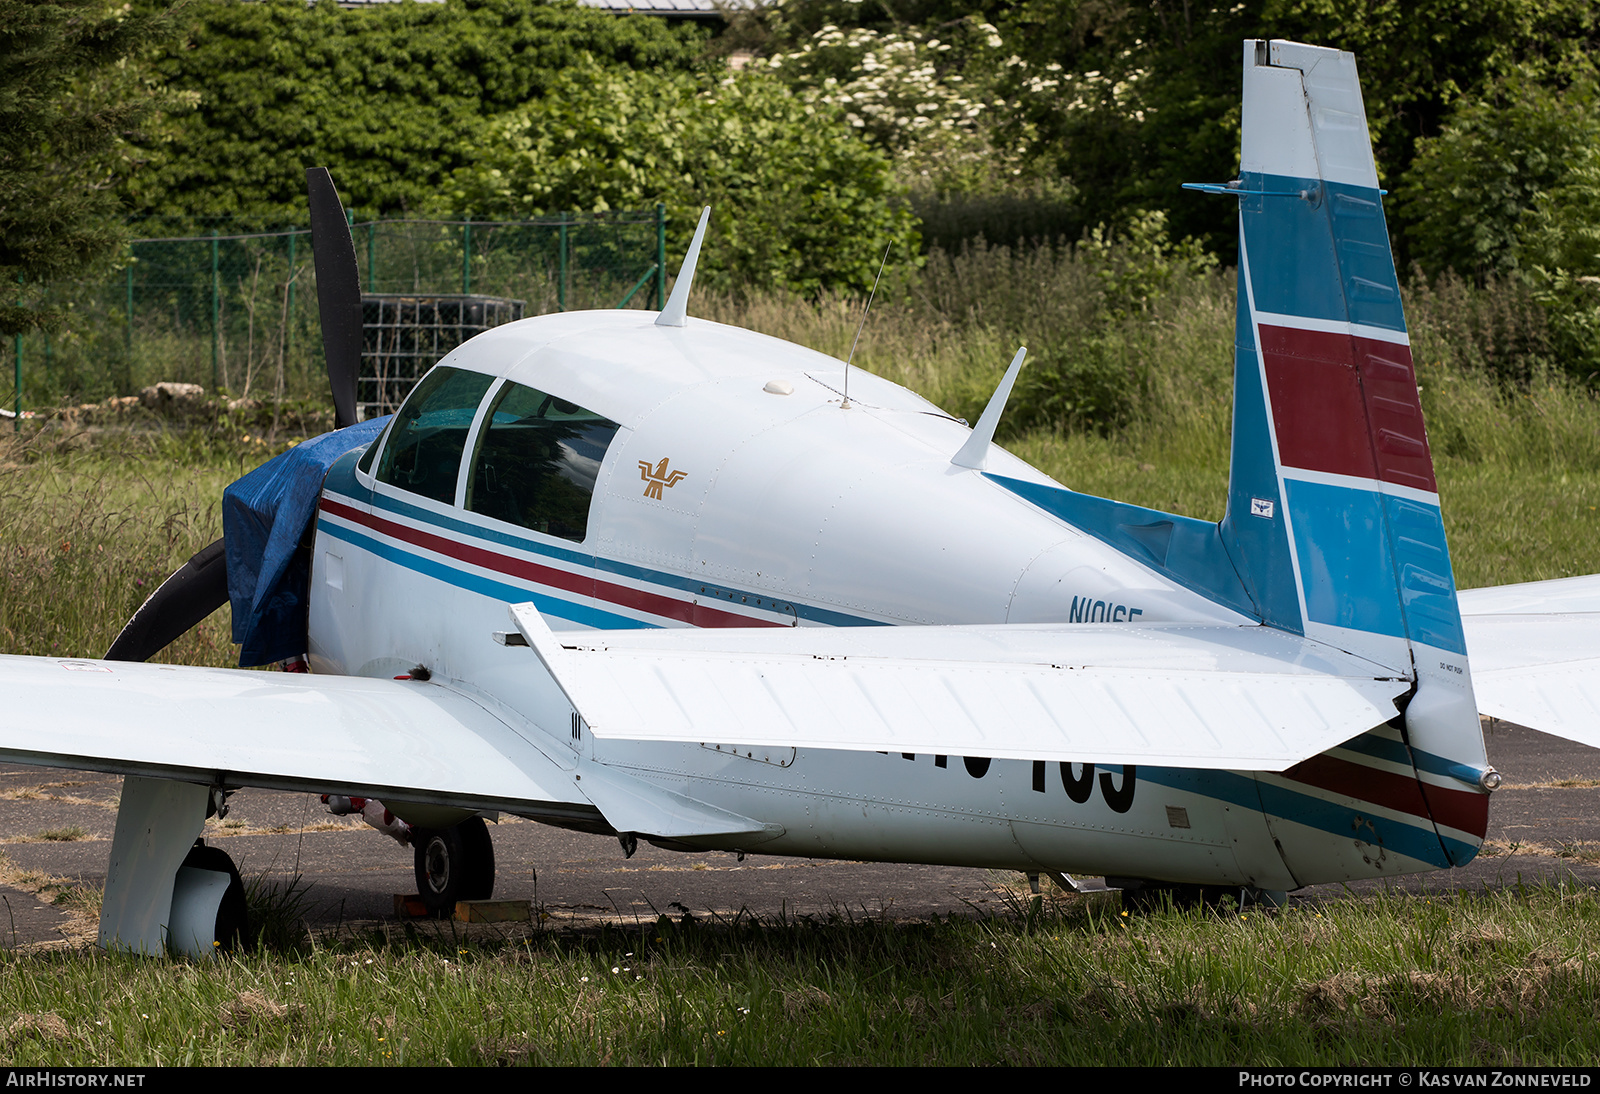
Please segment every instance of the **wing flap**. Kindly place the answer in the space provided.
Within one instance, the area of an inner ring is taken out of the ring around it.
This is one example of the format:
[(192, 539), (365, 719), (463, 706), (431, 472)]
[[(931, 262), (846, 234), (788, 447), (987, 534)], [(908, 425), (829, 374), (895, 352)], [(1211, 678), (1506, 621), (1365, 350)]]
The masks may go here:
[(551, 632), (531, 604), (512, 607), (512, 618), (597, 737), (906, 752), (1250, 770), (1282, 770), (1396, 717), (1395, 698), (1411, 686), (1389, 670), (1315, 642), (1268, 628), (1210, 625), (901, 627), (743, 631)]

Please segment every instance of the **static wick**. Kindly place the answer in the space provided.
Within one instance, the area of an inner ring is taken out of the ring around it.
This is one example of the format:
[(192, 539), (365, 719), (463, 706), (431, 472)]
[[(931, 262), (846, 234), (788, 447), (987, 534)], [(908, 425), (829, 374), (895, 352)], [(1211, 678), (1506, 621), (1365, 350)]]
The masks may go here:
[(867, 303), (849, 355), (845, 364), (843, 400), (841, 404), (841, 409), (849, 409), (851, 405), (848, 396), (849, 368), (864, 328), (867, 317), (888, 258), (893, 246), (892, 240), (887, 247)]

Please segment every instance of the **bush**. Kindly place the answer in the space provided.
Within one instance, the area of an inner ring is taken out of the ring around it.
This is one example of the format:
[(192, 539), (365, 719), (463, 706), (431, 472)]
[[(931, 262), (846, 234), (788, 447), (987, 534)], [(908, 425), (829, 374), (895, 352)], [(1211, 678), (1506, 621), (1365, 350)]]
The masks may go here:
[(465, 164), (483, 141), (485, 120), (548, 94), (559, 73), (583, 55), (605, 65), (685, 72), (699, 63), (705, 32), (697, 28), (669, 28), (662, 20), (625, 18), (550, 0), (453, 0), (441, 4), (394, 3), (344, 11), (328, 0), (309, 7), (301, 0), (201, 0), (186, 9), (195, 19), (187, 44), (164, 52), (155, 65), (169, 90), (194, 97), (198, 107), (174, 124), (170, 140), (145, 147), (150, 164), (124, 188), (124, 199), (134, 212), (167, 215), (243, 215), (263, 218), (266, 227), (304, 222), (306, 166), (328, 166), (351, 207), (370, 215), (416, 212), (435, 206), (452, 170)]
[(886, 245), (905, 257), (917, 251), (914, 221), (891, 177), (889, 158), (855, 136), (836, 108), (800, 102), (771, 75), (757, 71), (717, 78), (608, 69), (589, 62), (562, 75), (548, 95), (498, 119), (475, 163), (455, 173), (455, 204), (507, 218), (573, 209), (598, 210), (639, 208), (662, 200), (670, 209), (668, 255), (683, 254), (702, 205), (712, 205), (715, 244), (707, 247), (701, 267), (714, 287), (758, 293), (779, 290), (813, 295), (827, 288), (864, 291), (871, 286)]

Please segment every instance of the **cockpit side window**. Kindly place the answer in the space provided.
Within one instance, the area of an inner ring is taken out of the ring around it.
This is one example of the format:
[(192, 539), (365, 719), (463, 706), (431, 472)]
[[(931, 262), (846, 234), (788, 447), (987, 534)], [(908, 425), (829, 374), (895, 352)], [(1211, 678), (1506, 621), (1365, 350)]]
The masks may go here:
[(618, 424), (572, 403), (522, 385), (507, 383), (496, 397), (483, 425), (467, 483), (465, 505), (469, 511), (579, 543), (586, 537), (590, 504), (603, 457), (618, 429)]
[(476, 411), (494, 378), (484, 374), (452, 368), (435, 368), (413, 391), (395, 417), (377, 469), (376, 480), (446, 504), (453, 504), (462, 454)]

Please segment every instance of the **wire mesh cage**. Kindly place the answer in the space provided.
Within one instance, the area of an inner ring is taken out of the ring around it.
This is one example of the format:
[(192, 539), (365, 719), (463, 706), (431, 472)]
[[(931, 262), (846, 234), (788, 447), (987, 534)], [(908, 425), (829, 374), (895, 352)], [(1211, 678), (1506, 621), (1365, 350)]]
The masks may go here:
[(361, 363), (357, 386), (357, 418), (361, 421), (393, 412), (432, 365), (459, 345), (490, 328), (523, 318), (525, 301), (474, 294), (435, 295), (367, 294), (362, 296), (363, 336)]

